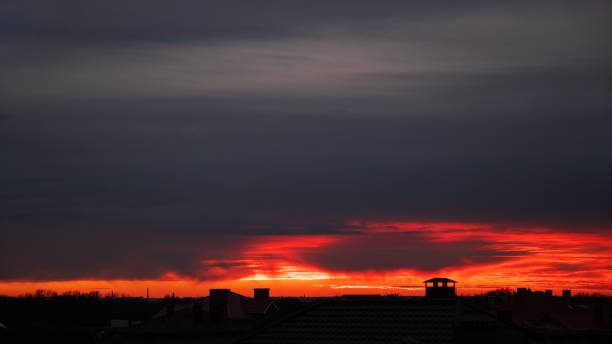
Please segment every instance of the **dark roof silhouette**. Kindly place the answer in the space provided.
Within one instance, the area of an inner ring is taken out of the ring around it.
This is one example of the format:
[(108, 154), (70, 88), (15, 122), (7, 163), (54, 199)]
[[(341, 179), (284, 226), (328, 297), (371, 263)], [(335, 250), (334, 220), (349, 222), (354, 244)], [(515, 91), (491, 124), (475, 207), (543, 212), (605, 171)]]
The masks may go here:
[(453, 327), (455, 319), (455, 302), (451, 300), (435, 300), (418, 299), (414, 300), (383, 300), (375, 301), (353, 300), (335, 300), (319, 303), (268, 326), (243, 339), (237, 343), (345, 343), (349, 342), (360, 343), (453, 343)]
[[(517, 295), (512, 303), (503, 306), (499, 309), (510, 312), (513, 323), (530, 326), (531, 328), (552, 329), (553, 327), (564, 328), (570, 331), (579, 331), (588, 330), (592, 331), (600, 329), (608, 331), (608, 335), (612, 335), (612, 303), (606, 299), (602, 299), (594, 298), (588, 301), (581, 301), (578, 299), (566, 299), (549, 296), (534, 293), (534, 294)], [(596, 316), (598, 308), (602, 318), (599, 322)]]
[(424, 281), (424, 283), (431, 282), (450, 282), (456, 283), (456, 281), (447, 278), (437, 277), (436, 278), (432, 278), (428, 280)]
[[(275, 302), (267, 298), (253, 298), (238, 294), (227, 289), (224, 309), (224, 316), (216, 320), (211, 319), (211, 296), (199, 298), (194, 302), (178, 303), (172, 303), (172, 312), (168, 314), (168, 307), (164, 306), (151, 320), (142, 326), (123, 331), (132, 335), (154, 335), (158, 334), (169, 335), (179, 334), (202, 335), (215, 333), (229, 335), (241, 334), (250, 329), (259, 321), (269, 314), (269, 310), (278, 311), (279, 307)], [(195, 312), (194, 305), (199, 305), (201, 311)]]
[[(229, 319), (248, 319), (253, 314), (264, 314), (270, 307), (279, 308), (272, 300), (259, 300), (229, 291), (228, 290), (227, 311), (227, 315)], [(203, 312), (208, 313), (210, 310), (210, 297), (208, 296), (200, 298)], [(174, 311), (191, 310), (193, 306), (193, 303), (187, 303), (185, 304), (179, 304), (175, 305)], [(167, 310), (164, 306), (158, 313), (153, 316), (153, 319), (165, 317), (167, 316)]]

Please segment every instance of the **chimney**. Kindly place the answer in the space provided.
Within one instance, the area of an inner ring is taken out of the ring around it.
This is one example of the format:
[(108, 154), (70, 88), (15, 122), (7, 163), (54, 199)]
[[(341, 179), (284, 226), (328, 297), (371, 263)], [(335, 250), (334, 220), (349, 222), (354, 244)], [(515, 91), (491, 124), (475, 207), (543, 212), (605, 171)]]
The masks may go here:
[(571, 290), (567, 289), (568, 290), (563, 290), (562, 293), (563, 298), (570, 298), (571, 296)]
[(257, 300), (269, 300), (269, 288), (254, 288), (254, 299)]
[(230, 289), (210, 289), (209, 311), (210, 315), (212, 321), (219, 323), (225, 321), (228, 317), (228, 305)]

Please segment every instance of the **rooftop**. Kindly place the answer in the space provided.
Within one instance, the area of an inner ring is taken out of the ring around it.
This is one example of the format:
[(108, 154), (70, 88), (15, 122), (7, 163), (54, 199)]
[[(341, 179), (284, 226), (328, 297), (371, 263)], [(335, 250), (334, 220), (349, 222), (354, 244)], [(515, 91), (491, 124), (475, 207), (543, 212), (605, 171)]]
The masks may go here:
[(243, 339), (240, 343), (346, 343), (350, 341), (358, 343), (453, 343), (453, 327), (455, 319), (455, 302), (451, 300), (427, 300), (423, 299), (411, 300), (344, 300), (323, 301), (258, 331)]
[(456, 283), (456, 281), (447, 278), (437, 277), (436, 278), (432, 278), (428, 280), (424, 281), (424, 283), (431, 282), (451, 282)]

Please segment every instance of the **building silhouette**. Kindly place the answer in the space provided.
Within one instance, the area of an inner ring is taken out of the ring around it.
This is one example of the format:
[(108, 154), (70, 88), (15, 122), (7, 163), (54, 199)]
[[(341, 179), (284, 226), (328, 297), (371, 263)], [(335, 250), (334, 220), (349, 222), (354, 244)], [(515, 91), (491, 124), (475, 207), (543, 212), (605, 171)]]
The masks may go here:
[(455, 298), (456, 296), (455, 287), (456, 281), (446, 278), (437, 277), (424, 281), (426, 290), (426, 298)]
[(488, 344), (492, 343), (525, 344), (526, 338), (524, 332), (511, 324), (501, 321), (491, 314), (455, 297), (455, 281), (445, 278), (434, 278), (426, 281), (427, 297), (408, 297), (369, 295), (344, 295), (339, 298), (325, 299), (314, 303), (278, 321), (258, 328), (236, 342), (241, 344), (322, 343), (358, 343), (465, 344)]

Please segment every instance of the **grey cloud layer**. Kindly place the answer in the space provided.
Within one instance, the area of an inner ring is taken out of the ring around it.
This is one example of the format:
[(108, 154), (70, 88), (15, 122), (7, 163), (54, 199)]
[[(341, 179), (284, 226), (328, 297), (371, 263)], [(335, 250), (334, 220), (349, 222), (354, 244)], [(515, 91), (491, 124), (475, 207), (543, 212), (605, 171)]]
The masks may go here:
[[(498, 7), (488, 3), (427, 6), (402, 2), (384, 4), (295, 2), (234, 4), (146, 2), (84, 4), (61, 2), (4, 2), (0, 7), (0, 146), (0, 231), (5, 238), (0, 245), (0, 260), (6, 262), (20, 256), (20, 269), (2, 267), (1, 279), (105, 276), (150, 277), (169, 269), (195, 275), (198, 259), (213, 259), (219, 252), (196, 254), (196, 247), (221, 235), (306, 234), (338, 233), (350, 219), (520, 222), (544, 224), (572, 231), (610, 227), (612, 162), (610, 158), (612, 98), (609, 3), (519, 2)], [(138, 265), (109, 264), (103, 253), (109, 247), (125, 260), (131, 253), (113, 245), (113, 238), (122, 236), (163, 268), (138, 269)], [(81, 264), (71, 260), (88, 247), (95, 253)], [(184, 244), (190, 252), (161, 249), (169, 236), (175, 248)], [(334, 263), (313, 251), (309, 259)], [(473, 246), (451, 249), (459, 256)], [(142, 234), (150, 244), (135, 244)]]
[[(287, 2), (283, 4), (229, 6), (209, 3), (196, 6), (164, 6), (160, 3), (145, 5), (131, 2), (122, 8), (106, 3), (72, 6), (62, 2), (63, 6), (47, 4), (43, 6), (7, 5), (6, 16), (22, 17), (23, 22), (7, 21), (6, 37), (1, 43), (6, 52), (0, 59), (4, 67), (1, 84), (5, 101), (61, 98), (73, 99), (92, 98), (172, 97), (253, 94), (257, 95), (310, 96), (325, 95), (371, 97), (422, 92), (422, 83), (444, 74), (459, 74), (464, 77), (490, 73), (513, 73), (518, 69), (563, 68), (588, 67), (598, 72), (609, 73), (612, 48), (607, 38), (611, 28), (604, 9), (606, 4), (577, 6), (552, 2), (529, 6), (518, 4), (498, 8), (473, 4), (464, 8), (410, 5), (394, 3), (378, 7), (355, 4), (328, 8), (315, 3), (305, 8), (302, 2)], [(251, 29), (250, 21), (287, 34), (267, 36)], [(120, 40), (143, 28), (150, 39)], [(147, 19), (164, 21), (165, 17), (172, 22), (168, 25), (151, 26)], [(254, 35), (223, 36), (234, 30), (249, 32)], [(207, 40), (209, 25), (217, 27), (212, 33), (217, 39)], [(185, 35), (186, 27), (198, 34)], [(48, 5), (54, 10), (42, 11)]]

